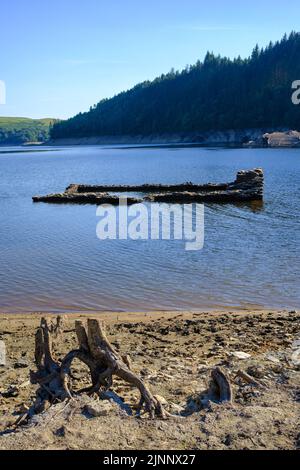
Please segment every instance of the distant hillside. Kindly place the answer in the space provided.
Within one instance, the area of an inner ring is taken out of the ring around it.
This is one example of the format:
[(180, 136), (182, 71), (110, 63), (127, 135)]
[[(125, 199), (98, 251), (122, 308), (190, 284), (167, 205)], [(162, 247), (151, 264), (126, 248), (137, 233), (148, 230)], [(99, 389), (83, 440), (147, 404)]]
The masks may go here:
[(10, 117), (0, 117), (0, 145), (17, 145), (29, 142), (46, 142), (49, 138), (50, 127), (58, 120), (50, 119), (38, 119), (40, 120), (26, 118)]
[(129, 90), (109, 99), (102, 100), (87, 113), (81, 113), (66, 121), (62, 121), (54, 125), (51, 131), (52, 139), (99, 136), (145, 135), (198, 132), (202, 131), (255, 128), (279, 128), (283, 127), (300, 129), (300, 106), (293, 105), (291, 101), (292, 89), (292, 82), (300, 79), (300, 33), (293, 32), (289, 37), (285, 36), (280, 42), (271, 43), (264, 50), (256, 46), (249, 58), (243, 59), (239, 57), (233, 60), (207, 53), (204, 62), (199, 61), (181, 72), (173, 71), (154, 80), (142, 83)]

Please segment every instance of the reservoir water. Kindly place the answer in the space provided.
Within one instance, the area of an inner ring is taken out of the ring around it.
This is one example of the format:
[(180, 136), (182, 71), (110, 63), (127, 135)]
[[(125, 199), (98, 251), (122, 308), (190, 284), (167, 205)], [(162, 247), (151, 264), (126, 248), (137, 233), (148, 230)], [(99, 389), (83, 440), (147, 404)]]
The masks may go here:
[[(188, 309), (199, 310), (226, 307), (273, 307), (294, 309), (300, 307), (299, 284), (300, 276), (299, 269), (300, 149), (235, 149), (190, 147), (114, 148), (94, 147), (45, 148), (0, 148), (0, 312), (48, 311), (52, 312), (113, 310), (128, 311)], [(205, 204), (205, 244), (201, 251), (188, 252), (184, 248), (184, 241), (174, 240), (145, 241), (113, 240), (100, 241), (96, 236), (97, 219), (95, 206), (33, 204), (32, 195), (60, 192), (71, 183), (136, 184), (146, 183), (217, 182), (233, 181), (237, 170), (261, 167), (265, 170), (265, 199), (263, 205), (251, 204), (244, 206)]]

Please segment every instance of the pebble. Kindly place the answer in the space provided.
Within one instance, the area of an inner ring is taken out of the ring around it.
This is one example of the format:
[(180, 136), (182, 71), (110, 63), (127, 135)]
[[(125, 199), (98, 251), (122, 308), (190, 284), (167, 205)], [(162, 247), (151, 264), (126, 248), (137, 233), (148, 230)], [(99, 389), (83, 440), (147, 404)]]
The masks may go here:
[(102, 401), (101, 403), (97, 403), (90, 405), (85, 405), (84, 410), (87, 413), (93, 417), (99, 417), (108, 416), (113, 411), (115, 407), (108, 401)]
[(280, 364), (280, 360), (278, 358), (271, 354), (267, 354), (269, 355), (266, 355), (266, 359), (273, 363), (278, 364)]
[(291, 360), (294, 366), (298, 368), (299, 366), (300, 368), (300, 348), (296, 350), (295, 350), (292, 355)]
[(14, 363), (14, 368), (16, 369), (20, 369), (29, 367), (29, 365), (27, 361), (23, 360), (20, 360)]
[(149, 370), (150, 369), (144, 368), (142, 370), (141, 368), (140, 374), (145, 377), (150, 375), (152, 375), (150, 374), (154, 372)]
[(12, 385), (6, 390), (4, 390), (0, 391), (0, 394), (5, 398), (14, 398), (18, 396), (19, 395), (19, 391), (17, 387), (18, 386)]
[(172, 375), (164, 373), (161, 372), (159, 375), (164, 378), (169, 380), (173, 380), (174, 379), (174, 375)]
[(230, 352), (230, 355), (238, 359), (245, 360), (251, 358), (251, 354), (240, 351), (233, 351), (235, 352)]
[(265, 371), (263, 367), (261, 366), (254, 365), (249, 367), (248, 366), (247, 372), (249, 375), (259, 379), (264, 377), (265, 375)]
[(179, 361), (177, 358), (172, 357), (168, 359), (169, 362), (173, 362), (177, 364)]
[(1, 340), (0, 343), (0, 366), (6, 366), (6, 346), (4, 342), (4, 341)]

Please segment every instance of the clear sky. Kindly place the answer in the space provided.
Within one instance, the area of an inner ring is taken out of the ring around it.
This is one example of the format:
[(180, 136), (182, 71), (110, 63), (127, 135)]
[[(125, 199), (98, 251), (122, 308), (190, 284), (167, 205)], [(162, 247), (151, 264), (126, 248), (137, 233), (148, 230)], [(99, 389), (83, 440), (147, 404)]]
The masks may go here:
[(274, 0), (95, 0), (0, 0), (0, 80), (5, 80), (7, 92), (6, 105), (0, 105), (0, 116), (52, 117), (65, 118), (86, 110), (102, 98), (109, 97), (146, 79), (151, 79), (173, 68), (180, 69), (203, 58), (208, 49), (226, 56), (248, 56), (256, 43), (263, 46), (282, 37), (284, 33), (299, 29), (300, 0), (289, 0), (284, 2)]

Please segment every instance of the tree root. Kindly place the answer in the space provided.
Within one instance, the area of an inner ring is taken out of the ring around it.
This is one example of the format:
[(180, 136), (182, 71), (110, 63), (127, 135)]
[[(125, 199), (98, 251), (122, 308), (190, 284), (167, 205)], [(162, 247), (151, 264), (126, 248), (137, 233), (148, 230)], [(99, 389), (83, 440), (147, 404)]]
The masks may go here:
[(211, 376), (214, 384), (217, 390), (219, 401), (220, 403), (229, 402), (227, 403), (232, 403), (233, 398), (233, 394), (231, 385), (230, 381), (228, 377), (221, 369), (221, 368), (218, 367), (212, 371)]
[(250, 385), (262, 388), (264, 388), (264, 385), (245, 372), (241, 370), (240, 369), (237, 373), (235, 378), (240, 378), (245, 382)]
[(60, 362), (53, 358), (51, 337), (57, 335), (57, 331), (61, 325), (61, 321), (57, 319), (57, 324), (48, 326), (46, 319), (42, 317), (41, 324), (36, 333), (35, 340), (35, 361), (37, 368), (37, 372), (31, 372), (31, 383), (39, 385), (36, 402), (27, 414), (28, 416), (38, 412), (46, 402), (51, 404), (68, 399), (72, 399), (75, 393), (70, 387), (69, 381), (72, 363), (76, 358), (88, 366), (92, 381), (92, 386), (76, 393), (94, 394), (109, 390), (113, 385), (113, 376), (119, 377), (139, 390), (141, 397), (138, 409), (139, 415), (144, 407), (152, 420), (156, 417), (164, 419), (169, 415), (164, 409), (159, 401), (151, 392), (142, 379), (131, 370), (130, 358), (126, 356), (120, 356), (106, 337), (104, 326), (98, 320), (88, 319), (86, 328), (79, 320), (74, 324), (79, 345), (77, 350), (70, 351)]
[[(158, 418), (163, 419), (170, 418), (182, 418), (182, 416), (171, 415), (162, 405), (158, 398), (152, 394), (149, 388), (139, 376), (132, 371), (130, 357), (126, 355), (120, 355), (109, 341), (106, 335), (104, 325), (94, 319), (88, 319), (86, 326), (80, 321), (75, 321), (75, 329), (78, 342), (78, 349), (72, 350), (60, 361), (53, 358), (52, 339), (62, 333), (62, 319), (58, 316), (55, 324), (48, 325), (47, 319), (43, 318), (35, 336), (35, 363), (38, 370), (29, 372), (31, 383), (39, 385), (36, 395), (36, 399), (32, 406), (21, 415), (14, 425), (18, 426), (29, 420), (34, 415), (44, 411), (53, 404), (72, 400), (75, 395), (85, 393), (91, 395), (96, 393), (99, 397), (113, 387), (113, 380), (116, 376), (140, 391), (140, 400), (137, 408), (136, 415), (148, 414), (151, 419)], [(233, 396), (230, 380), (220, 368), (215, 368), (211, 374), (213, 387), (220, 403), (228, 402), (232, 404)], [(71, 371), (72, 363), (76, 358), (88, 367), (91, 379), (91, 386), (78, 391), (74, 391), (70, 380), (72, 376)]]

